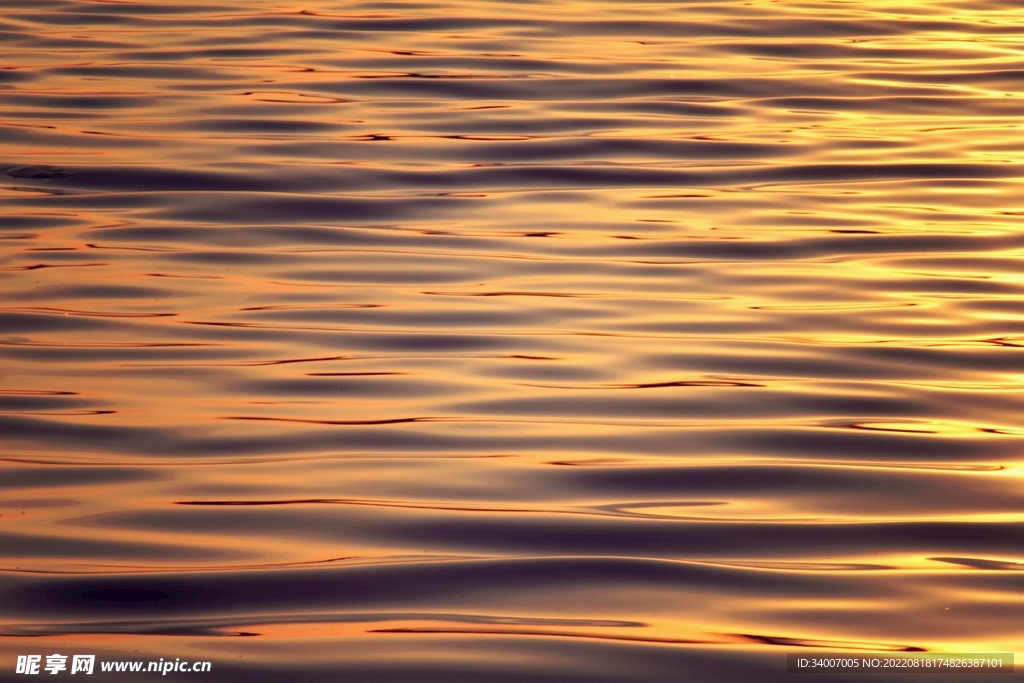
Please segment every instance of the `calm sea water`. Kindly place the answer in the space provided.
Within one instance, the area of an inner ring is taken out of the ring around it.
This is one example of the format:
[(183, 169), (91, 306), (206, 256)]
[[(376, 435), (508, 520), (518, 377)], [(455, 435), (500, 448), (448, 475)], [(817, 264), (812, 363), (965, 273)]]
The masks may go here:
[[(970, 1), (439, 2), (4, 0), (0, 21), (0, 642), (2, 680), (13, 679), (18, 654), (94, 654), (104, 660), (210, 660), (213, 671), (170, 678), (210, 681), (790, 681), (784, 653), (1005, 652), (1020, 651), (1024, 606), (1024, 12), (1018, 2)], [(103, 674), (97, 680), (152, 680), (153, 674)]]

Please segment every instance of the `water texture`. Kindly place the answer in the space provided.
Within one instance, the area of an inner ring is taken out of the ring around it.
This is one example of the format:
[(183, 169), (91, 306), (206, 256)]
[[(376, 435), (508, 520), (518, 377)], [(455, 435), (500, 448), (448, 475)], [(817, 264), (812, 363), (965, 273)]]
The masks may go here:
[(666, 2), (423, 0), (364, 2), (4, 0), (0, 34), (0, 680), (12, 678), (16, 654), (95, 653), (101, 658), (212, 660), (204, 681), (786, 681), (785, 652), (1014, 652), (1024, 623), (1024, 10), (1016, 1)]

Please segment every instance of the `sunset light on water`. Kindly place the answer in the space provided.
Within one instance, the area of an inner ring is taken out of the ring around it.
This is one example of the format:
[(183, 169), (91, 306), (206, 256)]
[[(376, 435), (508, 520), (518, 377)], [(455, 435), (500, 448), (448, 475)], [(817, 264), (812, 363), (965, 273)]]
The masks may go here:
[[(0, 681), (55, 675), (109, 681), (169, 679), (199, 681), (747, 682), (977, 680), (973, 670), (788, 673), (787, 657), (994, 657), (1024, 648), (1024, 5), (1010, 2), (346, 2), (3, 0), (0, 30)], [(1024, 680), (1008, 670), (984, 681)]]

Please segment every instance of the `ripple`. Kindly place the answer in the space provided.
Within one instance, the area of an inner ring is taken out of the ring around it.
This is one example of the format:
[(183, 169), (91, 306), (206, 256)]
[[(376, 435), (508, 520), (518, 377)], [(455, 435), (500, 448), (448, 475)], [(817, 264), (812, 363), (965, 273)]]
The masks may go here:
[(5, 174), (14, 178), (39, 179), (64, 178), (72, 176), (76, 174), (74, 170), (51, 166), (17, 166), (3, 170)]

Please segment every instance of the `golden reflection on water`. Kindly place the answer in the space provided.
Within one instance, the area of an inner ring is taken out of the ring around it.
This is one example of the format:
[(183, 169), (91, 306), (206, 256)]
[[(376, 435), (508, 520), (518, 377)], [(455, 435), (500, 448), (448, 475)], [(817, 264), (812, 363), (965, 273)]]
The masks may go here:
[(46, 650), (213, 660), (217, 680), (359, 677), (368, 680), (783, 680), (785, 652), (1013, 652), (1020, 639), (1022, 364), (1021, 9), (1010, 2), (517, 3), (505, 2), (239, 4), (16, 0), (6, 6), (0, 30), (14, 44), (0, 70), (0, 518), (0, 648), (6, 657)]

